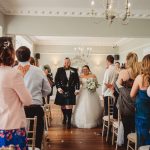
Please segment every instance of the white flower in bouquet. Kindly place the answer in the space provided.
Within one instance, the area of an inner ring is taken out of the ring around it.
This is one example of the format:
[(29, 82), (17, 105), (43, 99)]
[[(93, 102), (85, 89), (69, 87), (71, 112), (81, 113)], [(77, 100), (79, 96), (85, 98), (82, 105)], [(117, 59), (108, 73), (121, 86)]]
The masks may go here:
[(87, 83), (86, 81), (87, 87), (86, 85), (87, 89), (91, 92), (95, 92), (97, 90), (95, 89), (99, 87), (99, 85), (96, 79), (94, 78), (91, 78), (87, 79)]

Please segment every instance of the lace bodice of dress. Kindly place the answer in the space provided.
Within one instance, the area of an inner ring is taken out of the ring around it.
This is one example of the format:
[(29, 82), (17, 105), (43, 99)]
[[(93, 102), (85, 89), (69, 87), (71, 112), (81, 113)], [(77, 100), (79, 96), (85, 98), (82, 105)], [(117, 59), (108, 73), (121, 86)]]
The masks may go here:
[(81, 81), (82, 88), (86, 88), (86, 86), (87, 78), (80, 78), (80, 83)]

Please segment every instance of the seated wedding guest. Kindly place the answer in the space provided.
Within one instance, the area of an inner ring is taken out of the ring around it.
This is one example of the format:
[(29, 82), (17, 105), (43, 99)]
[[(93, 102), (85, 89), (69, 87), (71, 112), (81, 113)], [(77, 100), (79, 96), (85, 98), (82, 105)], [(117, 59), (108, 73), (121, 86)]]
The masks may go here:
[(32, 98), (29, 92), (25, 86), (24, 83), (22, 76), (18, 71), (13, 68), (12, 67), (14, 62), (15, 56), (15, 51), (13, 47), (12, 40), (10, 37), (0, 37), (0, 148), (4, 146), (4, 147), (8, 147), (10, 145), (14, 145), (15, 149), (26, 150), (28, 149), (27, 145), (26, 130), (25, 132), (26, 123), (26, 119), (24, 109), (23, 109), (25, 105), (30, 105), (32, 101)]
[(107, 67), (107, 68), (105, 72), (103, 81), (102, 90), (102, 94), (104, 98), (104, 114), (107, 115), (108, 115), (108, 98), (109, 96), (113, 98), (114, 96), (112, 90), (107, 86), (115, 84), (114, 83), (114, 81), (116, 77), (116, 70), (114, 64), (114, 57), (112, 55), (108, 55), (106, 59)]
[(130, 93), (134, 80), (139, 73), (138, 66), (138, 58), (136, 53), (132, 53), (132, 52), (128, 54), (126, 58), (126, 69), (124, 69), (120, 71), (118, 79), (116, 83), (119, 89), (119, 96), (118, 101), (119, 109), (121, 116), (122, 121), (124, 129), (124, 146), (128, 145), (127, 144), (127, 135), (132, 132), (135, 132), (135, 120), (134, 122), (135, 116), (135, 110), (134, 103), (130, 96)]
[(150, 85), (150, 54), (149, 54), (145, 56), (142, 61), (142, 65), (141, 74), (137, 76), (135, 80), (130, 94), (132, 98), (133, 97), (136, 97), (136, 102), (135, 100), (136, 105), (135, 122), (136, 126), (137, 140), (137, 147), (145, 145), (150, 145), (150, 109), (150, 98), (147, 94), (147, 90)]
[(24, 81), (26, 86), (29, 90), (32, 96), (32, 105), (25, 107), (25, 112), (27, 117), (31, 117), (32, 118), (35, 116), (37, 116), (37, 123), (36, 136), (35, 147), (41, 149), (41, 145), (44, 127), (44, 112), (42, 107), (43, 103), (42, 97), (46, 97), (51, 91), (51, 88), (47, 79), (47, 78), (41, 69), (35, 66), (31, 65), (30, 64), (30, 53), (31, 55), (30, 49), (24, 46), (22, 46), (17, 49), (16, 54), (19, 64), (17, 67), (18, 70), (20, 70), (24, 78)]
[[(43, 68), (43, 70), (45, 74), (46, 75), (48, 80), (51, 87), (51, 92), (47, 97), (47, 101), (48, 105), (50, 101), (50, 96), (52, 96), (53, 92), (53, 88), (55, 85), (54, 81), (53, 80), (53, 76), (51, 72), (50, 66), (48, 65), (44, 65)], [(44, 99), (44, 104), (45, 102), (45, 97)]]

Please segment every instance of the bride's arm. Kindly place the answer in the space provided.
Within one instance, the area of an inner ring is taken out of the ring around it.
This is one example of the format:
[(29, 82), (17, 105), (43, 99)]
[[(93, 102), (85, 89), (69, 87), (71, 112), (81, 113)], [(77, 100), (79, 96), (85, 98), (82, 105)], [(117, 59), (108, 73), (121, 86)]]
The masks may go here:
[(80, 85), (82, 85), (82, 81), (83, 75), (80, 75), (80, 79), (79, 77), (80, 81)]
[(95, 81), (98, 86), (98, 81), (96, 75), (94, 74), (92, 74), (92, 77)]
[(95, 74), (92, 74), (91, 77), (97, 81), (97, 78)]

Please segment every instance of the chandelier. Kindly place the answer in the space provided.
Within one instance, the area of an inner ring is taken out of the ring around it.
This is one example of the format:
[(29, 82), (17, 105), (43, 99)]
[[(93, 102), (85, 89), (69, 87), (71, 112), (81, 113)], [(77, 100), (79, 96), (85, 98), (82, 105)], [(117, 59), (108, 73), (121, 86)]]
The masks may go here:
[[(111, 25), (116, 17), (117, 18), (121, 17), (118, 12), (115, 11), (114, 0), (108, 0), (107, 0), (106, 5), (106, 9), (105, 14), (106, 18), (110, 23)], [(126, 24), (124, 25), (128, 24), (128, 18), (129, 18), (131, 13), (130, 10), (131, 5), (129, 1), (130, 0), (125, 0), (125, 7), (124, 5), (125, 13), (124, 11), (123, 16), (121, 20), (122, 20), (122, 24)], [(115, 0), (116, 1), (118, 0)]]
[[(128, 24), (129, 18), (131, 14), (130, 9), (131, 5), (129, 1), (130, 0), (124, 0), (125, 3), (123, 7), (124, 7), (123, 11), (125, 12), (118, 12), (117, 7), (118, 6), (114, 4), (119, 4), (119, 1), (121, 0), (106, 0), (106, 5), (103, 7), (105, 7), (105, 11), (104, 13), (106, 20), (108, 20), (109, 23), (112, 24), (114, 20), (114, 19), (119, 18), (121, 18), (122, 24), (126, 24), (124, 25)], [(95, 0), (91, 0), (91, 6), (93, 7), (95, 4)], [(92, 15), (94, 11), (94, 10), (93, 8), (92, 11)]]
[(76, 47), (74, 48), (75, 54), (75, 58), (82, 59), (83, 60), (87, 60), (87, 59), (91, 53), (92, 52), (92, 48), (90, 47)]

